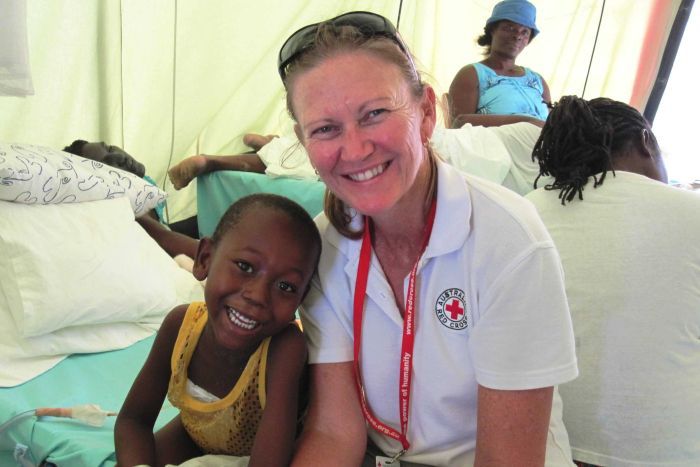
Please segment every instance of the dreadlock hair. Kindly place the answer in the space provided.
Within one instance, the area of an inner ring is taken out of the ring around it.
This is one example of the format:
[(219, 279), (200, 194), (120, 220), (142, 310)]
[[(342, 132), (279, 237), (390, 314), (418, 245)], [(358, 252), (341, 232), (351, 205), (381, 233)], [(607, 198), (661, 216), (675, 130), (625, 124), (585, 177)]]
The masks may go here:
[(554, 182), (545, 186), (545, 190), (560, 190), (559, 196), (563, 206), (567, 201), (571, 202), (578, 193), (578, 199), (583, 200), (582, 192), (590, 177), (593, 177), (595, 188), (603, 184), (608, 170), (612, 171), (614, 176), (613, 159), (624, 152), (631, 145), (640, 145), (642, 132), (648, 131), (653, 145), (657, 144), (654, 136), (646, 119), (634, 108), (624, 103), (606, 98), (596, 98), (589, 101), (575, 96), (564, 96), (551, 110), (540, 135), (534, 147), (532, 159), (538, 162), (541, 171), (534, 183), (535, 188), (540, 177), (550, 175), (554, 178)]

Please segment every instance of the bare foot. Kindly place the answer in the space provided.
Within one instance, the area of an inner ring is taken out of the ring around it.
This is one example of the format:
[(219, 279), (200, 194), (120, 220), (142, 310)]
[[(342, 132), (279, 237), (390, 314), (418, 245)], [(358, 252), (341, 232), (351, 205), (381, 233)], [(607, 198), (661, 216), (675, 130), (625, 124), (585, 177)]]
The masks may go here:
[(254, 133), (248, 133), (243, 136), (243, 143), (254, 150), (258, 151), (278, 135), (262, 135)]
[(187, 158), (175, 165), (168, 171), (168, 175), (175, 189), (179, 190), (185, 187), (195, 178), (204, 172), (207, 164), (207, 156), (203, 155), (195, 155)]

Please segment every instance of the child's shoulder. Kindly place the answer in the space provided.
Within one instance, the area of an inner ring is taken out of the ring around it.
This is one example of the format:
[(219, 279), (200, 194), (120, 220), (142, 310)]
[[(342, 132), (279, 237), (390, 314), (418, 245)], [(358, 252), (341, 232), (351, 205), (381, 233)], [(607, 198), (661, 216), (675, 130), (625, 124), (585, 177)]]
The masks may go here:
[(304, 352), (306, 349), (306, 342), (302, 331), (296, 323), (292, 322), (278, 333), (272, 336), (270, 344), (271, 348), (274, 347), (294, 348), (298, 347), (303, 348)]
[(178, 333), (183, 322), (188, 309), (189, 304), (183, 304), (175, 307), (166, 315), (159, 329), (159, 334), (164, 334), (170, 336), (176, 336)]
[(286, 361), (306, 361), (307, 349), (305, 337), (299, 327), (294, 323), (290, 323), (287, 327), (271, 337), (269, 351), (270, 359), (274, 360), (278, 359)]
[(267, 372), (268, 388), (282, 388), (286, 391), (293, 385), (297, 385), (304, 375), (307, 362), (307, 349), (305, 337), (302, 332), (296, 324), (292, 323), (278, 333), (272, 336), (270, 341), (267, 359)]

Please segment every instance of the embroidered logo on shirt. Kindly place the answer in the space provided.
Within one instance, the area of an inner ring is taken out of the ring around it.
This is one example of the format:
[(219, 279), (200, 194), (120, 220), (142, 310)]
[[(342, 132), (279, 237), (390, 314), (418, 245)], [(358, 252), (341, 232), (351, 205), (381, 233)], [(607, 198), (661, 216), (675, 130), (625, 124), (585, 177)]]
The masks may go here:
[(449, 288), (440, 294), (436, 302), (435, 308), (436, 316), (443, 325), (451, 329), (460, 330), (471, 327), (471, 314), (465, 299), (465, 294), (463, 290), (456, 288)]

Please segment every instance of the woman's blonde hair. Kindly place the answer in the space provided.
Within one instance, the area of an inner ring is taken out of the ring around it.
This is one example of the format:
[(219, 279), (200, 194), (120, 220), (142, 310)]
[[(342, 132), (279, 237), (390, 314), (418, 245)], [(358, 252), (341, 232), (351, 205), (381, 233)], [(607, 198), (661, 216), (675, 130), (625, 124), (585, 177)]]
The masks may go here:
[[(286, 66), (286, 76), (283, 82), (287, 93), (286, 99), (288, 111), (293, 120), (297, 121), (293, 105), (293, 88), (297, 77), (304, 72), (314, 68), (329, 58), (345, 52), (364, 51), (398, 67), (402, 76), (408, 85), (414, 98), (419, 99), (424, 95), (426, 85), (415, 67), (413, 58), (402, 51), (396, 42), (388, 37), (380, 35), (374, 36), (369, 36), (353, 26), (336, 26), (330, 23), (322, 23), (318, 28), (313, 43), (293, 61)], [(330, 190), (326, 189), (324, 200), (324, 212), (333, 226), (343, 235), (349, 238), (359, 238), (362, 234), (362, 230), (356, 231), (351, 229), (352, 212), (347, 205)], [(435, 177), (434, 166), (431, 170), (431, 189), (434, 195)], [(433, 153), (429, 150), (431, 162), (431, 167), (435, 165)]]

